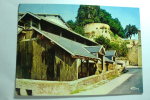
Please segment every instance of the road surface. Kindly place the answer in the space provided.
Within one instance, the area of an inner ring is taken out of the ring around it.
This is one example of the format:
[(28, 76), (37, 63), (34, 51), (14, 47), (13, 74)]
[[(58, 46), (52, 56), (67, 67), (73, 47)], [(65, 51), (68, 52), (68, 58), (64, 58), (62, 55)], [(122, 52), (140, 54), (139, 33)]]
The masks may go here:
[(140, 68), (129, 68), (128, 70), (130, 71), (126, 73), (134, 74), (132, 75), (133, 76), (128, 79), (122, 84), (115, 89), (110, 92), (109, 94), (111, 95), (112, 93), (112, 95), (117, 94), (139, 94), (143, 93), (143, 89), (142, 74), (142, 69)]
[(89, 89), (84, 91), (80, 91), (80, 92), (73, 95), (120, 95), (135, 94), (141, 94), (143, 91), (142, 76), (142, 69), (138, 68), (128, 68), (129, 71), (126, 73), (121, 75), (121, 76), (114, 79), (110, 81), (105, 84), (101, 85), (99, 85), (96, 87), (95, 88), (93, 87)]

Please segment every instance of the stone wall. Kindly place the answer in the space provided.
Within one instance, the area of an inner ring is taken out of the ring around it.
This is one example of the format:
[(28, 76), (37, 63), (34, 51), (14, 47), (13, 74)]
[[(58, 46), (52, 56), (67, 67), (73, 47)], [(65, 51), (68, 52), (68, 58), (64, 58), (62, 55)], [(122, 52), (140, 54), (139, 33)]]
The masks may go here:
[(20, 89), (20, 95), (25, 96), (29, 94), (27, 94), (27, 90), (28, 90), (32, 91), (31, 95), (36, 96), (43, 96), (54, 95), (58, 94), (56, 95), (63, 95), (65, 92), (65, 94), (69, 94), (71, 90), (70, 85), (69, 86), (68, 82), (51, 81), (38, 80), (24, 79), (16, 79), (16, 88), (19, 89)]
[(112, 71), (108, 71), (99, 75), (94, 75), (87, 77), (83, 78), (73, 81), (50, 81), (38, 80), (22, 79), (16, 79), (16, 90), (20, 90), (16, 92), (20, 92), (20, 95), (29, 95), (26, 91), (32, 91), (32, 93), (30, 95), (37, 96), (48, 96), (52, 95), (50, 96), (59, 95), (70, 95), (72, 91), (79, 90), (77, 89), (82, 89), (83, 87), (83, 89), (90, 85), (94, 84), (103, 80), (105, 80), (111, 78), (112, 76), (116, 76), (118, 75), (118, 71), (116, 70), (110, 70)]
[(109, 25), (102, 23), (91, 23), (84, 26), (84, 32), (86, 33), (87, 37), (91, 38), (91, 39), (95, 38), (99, 36), (102, 36), (106, 38), (111, 39), (110, 34), (110, 29)]
[(130, 66), (131, 65), (138, 65), (138, 45), (137, 45), (135, 46), (134, 46), (128, 50), (127, 58), (128, 58)]

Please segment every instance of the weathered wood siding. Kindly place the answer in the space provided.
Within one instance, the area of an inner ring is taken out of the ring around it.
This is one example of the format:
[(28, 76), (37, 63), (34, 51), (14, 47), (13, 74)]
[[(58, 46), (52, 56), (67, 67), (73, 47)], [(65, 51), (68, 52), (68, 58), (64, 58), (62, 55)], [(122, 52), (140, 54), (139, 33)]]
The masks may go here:
[(56, 45), (57, 44), (51, 43), (51, 41), (39, 34), (33, 31), (24, 31), (24, 33), (20, 33), (20, 34), (18, 37), (17, 57), (17, 78), (33, 79), (40, 80), (52, 80), (69, 81), (78, 79), (77, 60), (71, 57), (71, 55), (69, 54), (61, 48)]
[(52, 62), (54, 59), (54, 54), (51, 52), (52, 46), (47, 44), (43, 39), (43, 41), (39, 40), (35, 40), (37, 41), (33, 41), (33, 60), (32, 73), (31, 78), (34, 79), (47, 80), (51, 80), (54, 78), (50, 76), (52, 75), (50, 74), (53, 74), (53, 70), (54, 64)]
[(24, 33), (20, 33), (22, 34), (18, 37), (17, 48), (17, 58), (16, 77), (21, 78), (27, 78), (25, 79), (31, 78), (32, 58), (33, 54), (32, 53), (33, 48), (32, 45), (32, 41), (23, 41), (30, 38), (32, 34), (32, 31), (27, 31), (28, 34)]
[(56, 48), (58, 49), (55, 51), (55, 73), (57, 80), (64, 81), (70, 81), (78, 79), (78, 75), (77, 64), (77, 59), (72, 58), (71, 55), (66, 52), (60, 48)]
[(28, 78), (26, 79), (31, 78), (31, 74), (32, 60), (32, 42), (20, 42), (19, 44), (18, 42), (18, 46), (17, 49), (18, 47), (17, 57), (17, 61), (16, 76), (19, 78)]
[[(34, 79), (43, 80), (50, 80), (54, 78), (50, 77), (52, 72), (54, 72), (53, 69), (53, 65), (55, 65), (51, 63), (54, 59), (54, 55), (53, 51), (51, 54), (51, 50), (52, 44), (51, 46), (50, 41), (46, 40), (48, 39), (42, 40), (38, 38), (42, 35), (39, 35), (31, 30), (29, 31), (24, 31), (24, 33), (19, 33), (22, 34), (18, 36), (17, 59), (17, 77), (20, 78)], [(53, 59), (52, 57), (53, 54)]]

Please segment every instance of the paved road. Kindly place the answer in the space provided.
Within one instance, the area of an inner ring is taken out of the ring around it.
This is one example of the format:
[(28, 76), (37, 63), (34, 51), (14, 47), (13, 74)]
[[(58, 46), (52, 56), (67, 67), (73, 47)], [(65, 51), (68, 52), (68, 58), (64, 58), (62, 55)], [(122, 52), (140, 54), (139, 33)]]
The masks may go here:
[(130, 68), (128, 73), (133, 74), (133, 76), (128, 79), (121, 85), (115, 89), (113, 90), (109, 93), (110, 95), (119, 94), (139, 94), (143, 93), (143, 89), (142, 74), (142, 69), (138, 68), (140, 69), (136, 68), (131, 68), (133, 69)]

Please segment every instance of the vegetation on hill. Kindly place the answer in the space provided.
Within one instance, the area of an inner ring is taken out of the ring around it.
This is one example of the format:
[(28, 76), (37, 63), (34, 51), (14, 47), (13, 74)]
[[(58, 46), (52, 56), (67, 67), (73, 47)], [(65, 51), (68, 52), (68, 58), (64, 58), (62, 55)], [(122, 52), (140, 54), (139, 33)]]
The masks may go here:
[(98, 6), (84, 5), (80, 5), (79, 10), (78, 8), (78, 13), (76, 19), (76, 23), (80, 26), (85, 26), (87, 24), (91, 23), (95, 23), (100, 22), (100, 7)]
[(81, 35), (85, 36), (84, 30), (82, 26), (80, 26), (75, 22), (71, 21), (73, 20), (68, 20), (70, 21), (67, 21), (67, 23), (73, 31), (74, 31)]
[(106, 11), (107, 10), (102, 9), (98, 6), (88, 5), (80, 5), (75, 22), (71, 20), (67, 21), (67, 23), (73, 30), (74, 31), (84, 36), (86, 36), (84, 32), (84, 31), (83, 27), (87, 24), (92, 23), (104, 23), (109, 25), (110, 27), (110, 34), (112, 38), (111, 41), (109, 39), (105, 38), (102, 36), (100, 36), (94, 39), (97, 42), (102, 45), (106, 48), (106, 50), (112, 49), (117, 51), (118, 56), (126, 56), (128, 51), (128, 49), (126, 45), (127, 43), (120, 38), (126, 38), (130, 37), (130, 39), (133, 34), (137, 34), (138, 30), (135, 25), (127, 25), (125, 29), (124, 30), (118, 18), (112, 18), (111, 14)]
[(117, 55), (119, 56), (123, 56), (123, 57), (127, 56), (128, 50), (126, 43), (127, 44), (125, 41), (116, 42), (118, 41), (113, 41), (113, 42), (108, 39), (103, 37), (104, 36), (100, 36), (96, 38), (95, 37), (95, 41), (100, 44), (104, 46), (106, 50), (116, 50), (117, 51)]
[(123, 38), (125, 37), (124, 30), (119, 20), (120, 19), (114, 18), (112, 18), (111, 14), (106, 11), (107, 10), (100, 9), (100, 7), (99, 6), (87, 5), (80, 5), (80, 7), (79, 7), (76, 19), (76, 21), (74, 22), (71, 20), (70, 20), (67, 22), (70, 27), (76, 32), (77, 32), (82, 35), (84, 35), (83, 27), (87, 24), (92, 23), (104, 23), (109, 25), (112, 32)]

